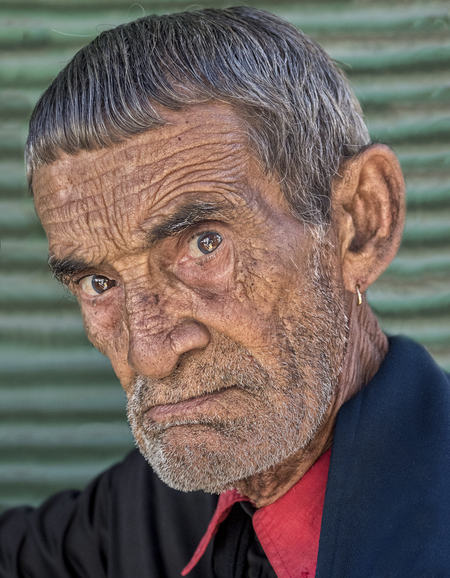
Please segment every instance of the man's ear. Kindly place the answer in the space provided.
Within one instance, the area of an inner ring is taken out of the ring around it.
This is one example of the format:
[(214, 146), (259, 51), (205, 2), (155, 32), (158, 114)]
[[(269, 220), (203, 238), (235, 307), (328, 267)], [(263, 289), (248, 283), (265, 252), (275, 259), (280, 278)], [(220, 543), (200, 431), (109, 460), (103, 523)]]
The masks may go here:
[(346, 162), (339, 170), (339, 174), (334, 181), (332, 201), (333, 220), (339, 239), (344, 284), (348, 291), (355, 293), (357, 284), (361, 292), (365, 291), (389, 265), (397, 252), (401, 239), (405, 216), (405, 185), (399, 162), (393, 152), (385, 145), (376, 144), (370, 146), (354, 158)]

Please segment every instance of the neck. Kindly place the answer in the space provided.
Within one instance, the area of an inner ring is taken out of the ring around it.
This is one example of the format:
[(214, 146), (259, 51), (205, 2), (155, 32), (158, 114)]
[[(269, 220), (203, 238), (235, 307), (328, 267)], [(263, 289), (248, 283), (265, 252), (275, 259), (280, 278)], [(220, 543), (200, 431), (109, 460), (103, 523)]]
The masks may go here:
[(298, 482), (319, 457), (331, 447), (336, 416), (341, 406), (367, 384), (376, 373), (388, 350), (388, 342), (380, 327), (376, 318), (365, 300), (361, 306), (357, 308), (354, 296), (348, 294), (349, 337), (347, 349), (344, 356), (343, 365), (337, 390), (323, 422), (317, 434), (307, 446), (280, 463), (265, 471), (238, 482), (235, 486), (241, 494), (247, 496), (258, 507), (266, 506), (276, 501)]

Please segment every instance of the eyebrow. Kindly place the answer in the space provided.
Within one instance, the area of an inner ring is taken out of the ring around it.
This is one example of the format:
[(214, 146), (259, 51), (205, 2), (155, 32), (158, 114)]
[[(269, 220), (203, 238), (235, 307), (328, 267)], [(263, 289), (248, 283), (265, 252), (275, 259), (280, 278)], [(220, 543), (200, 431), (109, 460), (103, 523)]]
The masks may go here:
[(54, 255), (50, 255), (48, 259), (48, 264), (55, 278), (62, 284), (68, 284), (73, 277), (78, 273), (86, 270), (92, 267), (92, 266), (89, 262), (78, 259), (71, 258), (63, 259), (57, 259)]
[(180, 207), (172, 214), (167, 216), (159, 223), (151, 228), (147, 235), (147, 242), (150, 246), (169, 237), (177, 235), (189, 228), (205, 220), (218, 220), (225, 219), (230, 222), (236, 219), (236, 209), (231, 202), (208, 202), (196, 200), (185, 204)]

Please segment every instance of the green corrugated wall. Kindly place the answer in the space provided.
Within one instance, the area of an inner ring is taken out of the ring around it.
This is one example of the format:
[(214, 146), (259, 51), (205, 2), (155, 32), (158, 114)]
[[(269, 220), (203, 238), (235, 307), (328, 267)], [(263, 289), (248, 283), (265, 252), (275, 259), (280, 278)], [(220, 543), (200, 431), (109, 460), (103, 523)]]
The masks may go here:
[[(95, 474), (125, 454), (133, 445), (125, 419), (125, 398), (107, 362), (85, 339), (76, 302), (57, 285), (46, 268), (46, 241), (27, 196), (22, 159), (29, 115), (38, 96), (73, 54), (102, 30), (152, 12), (172, 11), (188, 7), (193, 2), (126, 2), (119, 0), (0, 0), (0, 479), (0, 508), (26, 502), (36, 504), (53, 491), (67, 487), (81, 487)], [(331, 3), (297, 1), (272, 3), (246, 2), (281, 14), (323, 44), (347, 72), (362, 103), (373, 140), (390, 143), (400, 158), (408, 183), (408, 216), (403, 245), (394, 263), (368, 293), (386, 331), (409, 334), (427, 346), (438, 362), (450, 370), (450, 4), (446, 2), (375, 2), (335, 1)], [(200, 7), (233, 5), (199, 2)]]

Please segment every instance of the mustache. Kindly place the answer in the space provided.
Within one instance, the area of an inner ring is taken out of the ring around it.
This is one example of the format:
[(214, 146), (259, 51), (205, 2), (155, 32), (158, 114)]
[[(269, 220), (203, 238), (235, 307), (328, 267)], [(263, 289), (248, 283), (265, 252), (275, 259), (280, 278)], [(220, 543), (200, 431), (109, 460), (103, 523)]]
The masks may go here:
[(193, 354), (189, 352), (180, 357), (179, 363), (171, 375), (161, 379), (156, 380), (143, 376), (137, 376), (134, 385), (134, 395), (142, 406), (147, 407), (158, 405), (173, 404), (210, 394), (232, 387), (242, 388), (250, 392), (256, 392), (266, 387), (270, 378), (265, 368), (243, 348), (237, 344), (230, 342), (225, 348), (217, 347)]
[[(204, 351), (190, 352), (182, 355), (177, 366), (170, 376), (156, 380), (143, 376), (137, 376), (134, 383), (133, 394), (130, 402), (133, 406), (142, 408), (142, 413), (157, 405), (174, 404), (194, 398), (200, 397), (233, 387), (241, 389), (255, 397), (264, 398), (274, 385), (272, 376), (277, 374), (277, 387), (283, 390), (283, 383), (292, 383), (293, 378), (300, 383), (304, 377), (294, 357), (277, 360), (275, 368), (273, 358), (264, 359), (264, 364), (253, 356), (247, 349), (225, 336), (218, 334), (216, 339)], [(284, 351), (292, 349), (288, 346)]]

